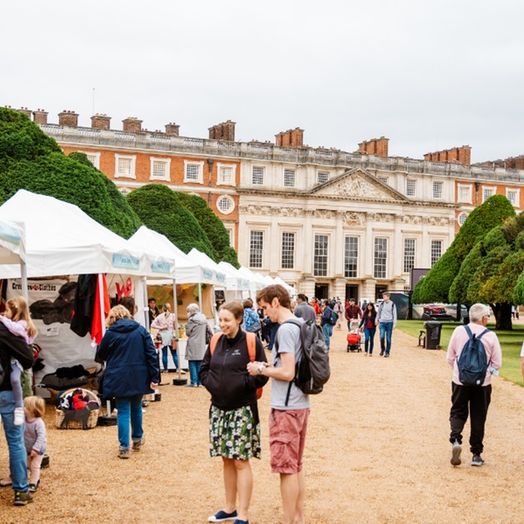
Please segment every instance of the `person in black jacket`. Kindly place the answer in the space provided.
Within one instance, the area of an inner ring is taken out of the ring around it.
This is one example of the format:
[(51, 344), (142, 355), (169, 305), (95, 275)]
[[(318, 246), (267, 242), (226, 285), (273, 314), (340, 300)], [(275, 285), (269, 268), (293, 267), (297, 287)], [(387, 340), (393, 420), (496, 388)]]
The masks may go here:
[[(263, 387), (269, 378), (261, 375), (251, 377), (247, 371), (247, 365), (250, 361), (246, 334), (240, 327), (243, 320), (243, 305), (239, 302), (231, 302), (221, 306), (219, 313), (219, 322), (222, 333), (216, 337), (206, 352), (200, 370), (200, 381), (211, 394), (210, 419), (210, 453), (212, 457), (221, 456), (223, 461), (226, 505), (224, 509), (209, 517), (209, 522), (219, 522), (225, 520), (234, 520), (239, 524), (248, 523), (248, 509), (253, 487), (253, 479), (249, 458), (261, 458), (260, 431), (257, 403), (257, 388)], [(254, 361), (267, 362), (261, 341), (255, 337), (256, 354)], [(216, 340), (216, 347), (211, 352), (211, 346)]]
[(108, 328), (99, 346), (96, 357), (97, 361), (106, 361), (106, 367), (102, 380), (102, 390), (105, 398), (115, 397), (117, 412), (118, 435), (120, 447), (118, 457), (125, 459), (129, 458), (130, 444), (129, 430), (131, 425), (132, 450), (139, 451), (143, 442), (142, 413), (142, 395), (153, 392), (160, 380), (160, 372), (157, 354), (151, 336), (145, 328), (135, 321), (127, 308), (122, 305), (117, 305), (110, 310), (106, 323)]
[(16, 359), (24, 369), (30, 369), (33, 363), (32, 351), (26, 343), (24, 339), (13, 334), (0, 322), (0, 361), (2, 377), (0, 381), (0, 413), (9, 451), (10, 472), (15, 496), (14, 504), (22, 506), (33, 500), (28, 490), (27, 465), (27, 455), (24, 442), (24, 425), (14, 425), (14, 413), (15, 405), (10, 378), (11, 358)]
[(369, 302), (366, 306), (359, 327), (363, 329), (365, 340), (365, 356), (367, 356), (369, 350), (369, 356), (371, 357), (373, 352), (374, 346), (374, 340), (376, 329), (376, 311), (373, 303)]

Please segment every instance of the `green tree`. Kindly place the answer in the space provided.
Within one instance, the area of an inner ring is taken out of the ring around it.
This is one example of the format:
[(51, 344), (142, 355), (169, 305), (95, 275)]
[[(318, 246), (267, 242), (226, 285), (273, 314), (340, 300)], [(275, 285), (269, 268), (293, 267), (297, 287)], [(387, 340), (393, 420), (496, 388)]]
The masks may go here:
[(217, 262), (222, 261), (228, 262), (238, 268), (239, 264), (236, 252), (229, 244), (229, 235), (221, 220), (212, 211), (205, 200), (198, 196), (185, 193), (179, 192), (175, 193), (181, 204), (193, 214), (206, 234), (212, 245), (215, 253), (215, 259)]
[(509, 201), (503, 195), (495, 195), (474, 210), (468, 217), (450, 246), (444, 254), (435, 264), (425, 277), (415, 287), (412, 299), (414, 303), (425, 303), (434, 301), (441, 302), (448, 302), (450, 288), (464, 260), (478, 240), (494, 227), (500, 224), (507, 218), (515, 215), (514, 209)]
[(128, 203), (147, 227), (164, 235), (180, 249), (187, 254), (193, 247), (215, 259), (214, 250), (206, 234), (193, 214), (183, 206), (175, 193), (166, 186), (159, 184), (150, 184), (135, 190), (127, 196)]
[(126, 238), (132, 235), (140, 225), (140, 221), (112, 182), (90, 164), (84, 154), (73, 154), (68, 157), (63, 154), (54, 140), (48, 137), (22, 113), (0, 107), (0, 204), (9, 198), (20, 188), (36, 193), (51, 196), (76, 205), (98, 222), (116, 233)]

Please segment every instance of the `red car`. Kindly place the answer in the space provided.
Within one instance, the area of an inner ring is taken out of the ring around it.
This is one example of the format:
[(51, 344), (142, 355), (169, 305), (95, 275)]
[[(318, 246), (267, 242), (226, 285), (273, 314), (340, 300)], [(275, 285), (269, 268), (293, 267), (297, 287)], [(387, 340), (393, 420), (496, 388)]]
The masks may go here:
[(451, 317), (447, 312), (444, 306), (432, 304), (427, 305), (423, 306), (423, 313), (422, 318), (426, 320), (429, 319), (442, 319)]

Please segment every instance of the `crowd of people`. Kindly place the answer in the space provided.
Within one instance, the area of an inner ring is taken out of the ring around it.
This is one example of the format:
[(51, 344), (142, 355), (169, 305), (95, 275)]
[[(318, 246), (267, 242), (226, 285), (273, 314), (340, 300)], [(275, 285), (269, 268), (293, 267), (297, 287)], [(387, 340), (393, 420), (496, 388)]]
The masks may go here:
[[(257, 402), (266, 383), (271, 380), (271, 409), (268, 425), (271, 470), (279, 475), (284, 524), (300, 524), (304, 522), (305, 483), (303, 461), (310, 407), (309, 397), (296, 383), (296, 364), (304, 358), (302, 327), (305, 323), (319, 325), (328, 351), (333, 330), (345, 320), (349, 330), (356, 324), (364, 336), (364, 354), (372, 357), (377, 326), (379, 331), (380, 355), (386, 358), (391, 355), (392, 335), (397, 320), (396, 307), (387, 291), (378, 306), (370, 302), (361, 307), (351, 298), (343, 304), (339, 299), (319, 300), (299, 294), (294, 302), (284, 287), (272, 284), (257, 293), (256, 304), (250, 299), (222, 304), (218, 313), (218, 329), (213, 333), (207, 320), (196, 304), (187, 305), (186, 348), (191, 387), (203, 386), (210, 394), (209, 425), (209, 454), (222, 459), (224, 486), (224, 505), (208, 518), (209, 522), (231, 521), (235, 524), (249, 524), (249, 508), (254, 482), (250, 460), (261, 457), (260, 419)], [(111, 309), (106, 320), (107, 329), (97, 350), (97, 359), (106, 363), (100, 391), (104, 398), (113, 398), (117, 409), (118, 455), (122, 460), (141, 450), (145, 440), (142, 419), (142, 396), (154, 392), (160, 382), (160, 360), (165, 371), (169, 353), (177, 369), (181, 365), (177, 349), (179, 327), (169, 304), (163, 304), (161, 313), (151, 298), (149, 303), (150, 327), (161, 336), (158, 352), (151, 333), (133, 318), (136, 308), (132, 299)], [(30, 345), (36, 334), (25, 300), (20, 297), (7, 303), (6, 315), (0, 317), (0, 411), (9, 452), (10, 476), (0, 480), (0, 486), (11, 486), (15, 493), (14, 505), (24, 505), (30, 502), (40, 483), (40, 469), (47, 439), (43, 418), (45, 407), (43, 400), (32, 395), (23, 399), (20, 374), (34, 363)], [(473, 466), (482, 466), (484, 428), (491, 397), (491, 378), (502, 365), (501, 347), (496, 334), (486, 328), (490, 315), (489, 307), (475, 303), (469, 310), (470, 324), (456, 328), (449, 342), (447, 359), (452, 369), (452, 402), (450, 417), (451, 464), (456, 467), (462, 463), (462, 432), (469, 415), (471, 421), (470, 448)], [(464, 371), (464, 356), (481, 347), (488, 367), (471, 382), (471, 373)], [(524, 377), (524, 345), (521, 371)], [(268, 359), (264, 346), (272, 352)]]

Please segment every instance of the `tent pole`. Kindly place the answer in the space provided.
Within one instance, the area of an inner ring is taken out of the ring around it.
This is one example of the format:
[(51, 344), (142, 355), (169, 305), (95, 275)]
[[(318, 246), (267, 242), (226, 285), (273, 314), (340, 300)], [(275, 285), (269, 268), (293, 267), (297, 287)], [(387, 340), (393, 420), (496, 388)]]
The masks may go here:
[(179, 328), (178, 315), (177, 293), (176, 286), (176, 280), (177, 279), (173, 278), (173, 312), (175, 316), (175, 336), (177, 340), (177, 350), (176, 348), (178, 359), (178, 365), (176, 370), (178, 374), (178, 379), (181, 379), (181, 355), (178, 349), (178, 340), (179, 336), (178, 329)]
[(28, 291), (27, 272), (27, 267), (25, 262), (20, 263), (21, 273), (21, 280), (22, 294), (25, 299), (27, 304), (29, 303)]
[(144, 324), (147, 330), (150, 331), (149, 318), (148, 310), (149, 312), (148, 302), (147, 281), (147, 277), (143, 276), (142, 278), (143, 288), (143, 301), (144, 305), (143, 308), (144, 320)]

